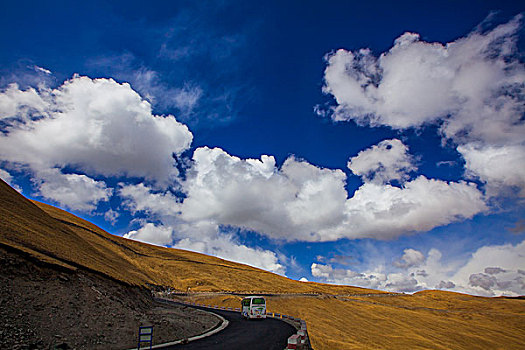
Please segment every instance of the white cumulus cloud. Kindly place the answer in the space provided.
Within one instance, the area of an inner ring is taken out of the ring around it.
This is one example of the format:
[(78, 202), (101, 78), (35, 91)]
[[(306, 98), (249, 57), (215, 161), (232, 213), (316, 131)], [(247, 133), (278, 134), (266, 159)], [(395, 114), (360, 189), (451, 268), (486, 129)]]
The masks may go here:
[[(328, 55), (324, 79), (324, 92), (333, 96), (337, 102), (331, 117), (336, 120), (353, 120), (360, 124), (373, 126), (386, 125), (398, 130), (439, 122), (442, 136), (459, 145), (458, 150), (465, 159), (467, 175), (478, 178), (487, 183), (490, 196), (496, 194), (499, 188), (518, 187), (523, 195), (525, 187), (525, 167), (515, 166), (509, 170), (510, 164), (524, 164), (525, 124), (523, 119), (525, 91), (525, 66), (520, 62), (517, 44), (519, 31), (522, 26), (522, 16), (518, 15), (507, 23), (486, 32), (476, 30), (467, 36), (446, 44), (424, 42), (416, 33), (406, 33), (396, 39), (392, 48), (376, 57), (367, 49), (352, 51), (341, 49)], [(486, 157), (488, 162), (482, 163)]]
[[(512, 88), (519, 88), (524, 78), (523, 66), (512, 55), (516, 50), (516, 35), (521, 23), (521, 17), (517, 17), (508, 23), (500, 26), (487, 33), (474, 32), (467, 36), (445, 45), (421, 41), (419, 35), (414, 33), (406, 33), (396, 39), (393, 48), (376, 58), (367, 48), (354, 52), (341, 49), (327, 56), (324, 91), (333, 95), (338, 103), (334, 115), (336, 119), (353, 119), (359, 122), (376, 125), (386, 125), (400, 129), (423, 124), (452, 114), (450, 122), (463, 124), (462, 119), (476, 112), (481, 112), (481, 121), (492, 116), (486, 114), (495, 112), (499, 102), (506, 102), (517, 108), (520, 102), (512, 92)], [(488, 111), (483, 111), (483, 106), (487, 107)], [(506, 115), (501, 118), (513, 118)], [(508, 100), (503, 97), (508, 95)]]
[(38, 180), (33, 181), (37, 183), (37, 187), (41, 196), (52, 200), (67, 208), (88, 212), (95, 210), (99, 202), (108, 200), (112, 194), (112, 189), (107, 188), (106, 184), (101, 181), (97, 181), (84, 175), (72, 174), (64, 174), (58, 169), (39, 170), (37, 176)]
[[(96, 176), (120, 176), (141, 177), (156, 183), (161, 187), (170, 183), (178, 174), (174, 164), (173, 154), (179, 154), (191, 146), (192, 134), (185, 125), (181, 124), (172, 116), (161, 116), (152, 114), (151, 105), (125, 83), (120, 84), (111, 79), (93, 79), (86, 77), (75, 76), (55, 89), (44, 88), (21, 90), (15, 83), (0, 92), (0, 117), (5, 121), (0, 138), (0, 159), (6, 162), (6, 167), (22, 168), (31, 172), (39, 194), (73, 210), (91, 211), (95, 209), (99, 201), (106, 201), (110, 192), (104, 182), (91, 179)], [(68, 168), (84, 174), (66, 174)]]
[(139, 229), (128, 232), (122, 237), (156, 245), (162, 246), (171, 245), (173, 242), (173, 230), (171, 227), (167, 227), (163, 225), (156, 225), (152, 223), (147, 223)]
[(135, 185), (127, 185), (121, 183), (118, 192), (119, 196), (123, 199), (123, 205), (133, 213), (142, 212), (159, 216), (176, 216), (178, 213), (178, 201), (176, 197), (168, 191), (160, 192), (154, 192), (153, 190), (142, 183)]
[(207, 220), (187, 221), (180, 218), (180, 201), (169, 190), (161, 191), (155, 190), (143, 184), (133, 185), (121, 185), (118, 192), (123, 200), (123, 206), (128, 209), (134, 214), (141, 213), (146, 213), (149, 219), (155, 219), (161, 224), (146, 223), (138, 230), (132, 231), (126, 234), (126, 238), (134, 239), (149, 243), (190, 250), (223, 258), (257, 267), (283, 275), (287, 269), (280, 262), (278, 256), (272, 251), (246, 245), (239, 242), (235, 235), (223, 232), (217, 222)]
[(321, 239), (320, 231), (341, 222), (344, 210), (346, 195), (344, 188), (345, 174), (340, 170), (322, 169), (303, 161), (290, 157), (279, 170), (275, 166), (275, 158), (263, 155), (260, 160), (251, 159), (245, 160), (230, 155), (218, 148), (212, 149), (205, 147), (195, 150), (193, 158), (194, 162), (187, 180), (182, 186), (187, 196), (181, 206), (181, 218), (187, 221), (211, 220), (220, 224), (234, 226), (263, 233), (274, 238), (299, 239)]
[(351, 158), (348, 162), (348, 168), (355, 174), (362, 177), (364, 181), (369, 181), (379, 183), (388, 183), (392, 180), (404, 181), (409, 178), (408, 172), (417, 170), (413, 159), (408, 152), (408, 147), (399, 140), (395, 139), (384, 140), (368, 149), (359, 152), (357, 156)]
[(372, 183), (364, 183), (346, 203), (347, 220), (343, 223), (347, 231), (355, 237), (394, 238), (407, 233), (422, 231), (427, 231), (442, 225), (471, 218), (487, 209), (482, 194), (473, 183), (462, 182), (448, 182), (419, 176), (415, 179), (405, 183), (402, 188), (389, 185), (379, 185)]
[(232, 236), (226, 235), (216, 235), (215, 237), (206, 240), (200, 241), (189, 238), (182, 239), (173, 247), (195, 251), (223, 258), (228, 260), (245, 264), (283, 275), (285, 274), (286, 268), (280, 263), (276, 254), (271, 251), (259, 248), (253, 248), (237, 242)]
[(177, 122), (173, 116), (163, 116), (153, 115), (150, 104), (144, 100), (126, 83), (120, 84), (110, 79), (91, 79), (87, 77), (76, 76), (56, 89), (37, 91), (33, 89), (21, 91), (15, 86), (11, 86), (0, 94), (0, 115), (15, 119), (0, 136), (0, 157), (8, 162), (25, 164), (34, 170), (45, 169), (70, 165), (89, 174), (98, 174), (108, 176), (137, 176), (164, 183), (177, 174), (173, 164), (172, 154), (182, 152), (188, 148), (192, 140), (192, 135), (186, 126)]
[(394, 262), (394, 265), (403, 268), (407, 268), (421, 265), (425, 259), (425, 257), (420, 251), (413, 249), (409, 248), (404, 250), (404, 254), (403, 255), (399, 261)]
[[(349, 198), (345, 188), (346, 176), (341, 170), (323, 169), (293, 157), (288, 158), (281, 167), (277, 167), (273, 157), (263, 156), (260, 160), (250, 159), (244, 160), (230, 155), (220, 149), (203, 147), (196, 150), (193, 157), (193, 163), (186, 181), (181, 184), (186, 196), (180, 206), (181, 218), (187, 222), (210, 221), (221, 225), (232, 226), (261, 233), (273, 238), (288, 240), (319, 241), (368, 237), (380, 239), (387, 239), (410, 233), (429, 230), (435, 227), (474, 216), (486, 209), (482, 194), (473, 183), (435, 180), (420, 176), (413, 180), (405, 182), (399, 187), (375, 181), (379, 175), (373, 177), (370, 182), (366, 182)], [(377, 159), (383, 159), (381, 170), (376, 170), (384, 179), (396, 177), (411, 166), (405, 146), (399, 141), (389, 140), (360, 153), (357, 157), (352, 158), (366, 174), (369, 169), (378, 169)], [(405, 159), (408, 163), (401, 167), (391, 159)], [(389, 154), (386, 144), (395, 144), (395, 153)], [(374, 161), (372, 154), (380, 154)]]
[(519, 189), (521, 197), (525, 197), (525, 144), (517, 145), (506, 145), (498, 146), (474, 144), (466, 144), (458, 147), (458, 150), (466, 161), (467, 175), (481, 180), (487, 184), (487, 194), (494, 195), (502, 188), (514, 187)]

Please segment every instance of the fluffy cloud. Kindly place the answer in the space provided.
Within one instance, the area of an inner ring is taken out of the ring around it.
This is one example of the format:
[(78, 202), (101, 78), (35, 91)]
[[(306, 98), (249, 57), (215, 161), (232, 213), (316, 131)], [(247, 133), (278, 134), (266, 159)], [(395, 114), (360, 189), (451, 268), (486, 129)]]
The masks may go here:
[[(328, 55), (324, 91), (334, 96), (338, 104), (332, 117), (344, 120), (353, 119), (359, 122), (374, 125), (387, 125), (399, 129), (421, 125), (452, 114), (452, 118), (447, 123), (447, 133), (451, 136), (466, 126), (464, 118), (480, 118), (483, 122), (505, 103), (510, 104), (508, 112), (515, 108), (522, 110), (518, 99), (524, 77), (523, 67), (513, 55), (516, 51), (516, 34), (520, 27), (521, 16), (506, 24), (502, 25), (487, 33), (473, 32), (468, 36), (446, 45), (421, 41), (418, 34), (406, 33), (396, 39), (393, 47), (378, 58), (374, 57), (370, 50), (364, 49), (354, 52), (341, 49), (332, 54)], [(500, 117), (507, 119), (513, 117), (506, 115)], [(489, 110), (483, 111), (484, 106)]]
[(440, 281), (440, 283), (434, 288), (441, 290), (453, 289), (456, 286), (455, 283), (454, 283), (450, 281)]
[(404, 254), (403, 255), (399, 261), (394, 262), (394, 265), (401, 268), (406, 268), (413, 267), (421, 265), (425, 259), (424, 255), (419, 251), (412, 249), (409, 248), (404, 250)]
[[(363, 49), (355, 52), (341, 49), (327, 56), (324, 92), (333, 95), (337, 104), (334, 108), (332, 118), (336, 120), (354, 120), (361, 124), (374, 126), (385, 125), (397, 129), (402, 129), (440, 122), (442, 135), (460, 145), (458, 150), (466, 160), (466, 168), (469, 175), (478, 177), (489, 184), (493, 194), (499, 186), (516, 186), (525, 190), (525, 167), (507, 168), (512, 164), (522, 164), (525, 156), (525, 123), (522, 118), (525, 108), (524, 104), (525, 68), (518, 58), (517, 39), (522, 17), (518, 16), (512, 20), (487, 32), (474, 31), (467, 36), (445, 45), (421, 41), (418, 34), (406, 33), (396, 39), (393, 48), (375, 58), (369, 49)], [(488, 158), (489, 163), (482, 162)]]
[[(413, 157), (408, 153), (408, 147), (398, 139), (383, 140), (378, 144), (360, 152), (349, 160), (348, 167), (355, 174), (361, 176), (364, 183), (346, 202), (345, 221), (341, 226), (348, 232), (352, 232), (355, 236), (389, 238), (393, 238), (405, 233), (430, 230), (435, 227), (466, 218), (470, 218), (486, 209), (483, 196), (473, 183), (462, 182), (448, 182), (432, 179), (428, 179), (422, 175), (410, 181), (409, 172), (416, 170)], [(402, 186), (394, 186), (389, 183), (393, 180), (400, 182)], [(407, 260), (405, 264), (411, 263)]]
[(278, 258), (274, 252), (258, 248), (252, 248), (237, 242), (232, 235), (218, 235), (213, 238), (203, 241), (196, 241), (191, 238), (185, 238), (179, 241), (174, 247), (195, 251), (223, 258), (232, 261), (246, 264), (283, 275), (285, 274), (286, 268), (280, 263)]
[[(194, 153), (192, 166), (187, 179), (181, 186), (187, 196), (180, 205), (181, 218), (187, 222), (210, 221), (218, 224), (256, 231), (273, 238), (289, 240), (320, 241), (367, 237), (386, 239), (413, 232), (424, 231), (462, 219), (469, 218), (486, 209), (482, 195), (473, 183), (461, 182), (455, 183), (429, 179), (421, 176), (398, 187), (375, 181), (375, 179), (400, 178), (404, 170), (411, 168), (410, 163), (400, 166), (391, 160), (410, 159), (405, 147), (399, 140), (388, 140), (352, 158), (351, 163), (357, 163), (365, 175), (373, 168), (378, 175), (372, 176), (372, 182), (365, 182), (349, 199), (345, 188), (346, 176), (342, 171), (319, 168), (290, 156), (280, 168), (276, 167), (274, 157), (262, 156), (260, 160), (250, 159), (244, 160), (230, 155), (220, 149), (199, 148)], [(383, 162), (380, 167), (378, 159)]]
[[(190, 146), (192, 135), (186, 126), (177, 122), (173, 116), (160, 116), (152, 114), (150, 105), (126, 84), (120, 84), (110, 79), (94, 79), (76, 76), (56, 89), (45, 88), (21, 90), (14, 83), (0, 93), (0, 118), (4, 120), (0, 141), (0, 159), (6, 162), (7, 167), (22, 167), (32, 172), (39, 194), (73, 210), (90, 211), (95, 209), (98, 202), (107, 200), (111, 192), (103, 182), (92, 179), (89, 175), (142, 177), (161, 186), (166, 185), (178, 175), (172, 154), (180, 154)], [(64, 168), (72, 168), (85, 175), (66, 174)]]
[(472, 255), (465, 260), (457, 261), (443, 261), (441, 252), (436, 249), (430, 249), (426, 257), (419, 251), (412, 249), (405, 249), (402, 258), (393, 264), (393, 269), (380, 264), (368, 271), (358, 272), (352, 270), (335, 268), (331, 265), (326, 265), (315, 263), (311, 265), (312, 275), (323, 282), (352, 285), (398, 292), (413, 292), (424, 289), (443, 289), (484, 296), (498, 296), (503, 295), (516, 296), (525, 294), (525, 272), (519, 268), (525, 265), (525, 241), (515, 245), (508, 244), (496, 246), (484, 246), (475, 251)]
[(388, 275), (385, 285), (386, 290), (400, 292), (414, 292), (420, 290), (421, 286), (418, 285), (418, 281), (412, 276), (408, 276), (402, 273), (393, 273)]
[(493, 295), (525, 295), (525, 275), (519, 271), (525, 266), (525, 240), (520, 243), (515, 245), (510, 244), (487, 246), (482, 247), (473, 253), (469, 261), (452, 276), (451, 280), (462, 287), (467, 292), (476, 294), (492, 296)]
[(328, 265), (313, 263), (311, 266), (311, 270), (312, 276), (320, 279), (324, 282), (338, 284), (358, 285), (359, 286), (373, 288), (379, 288), (384, 285), (384, 284), (387, 279), (386, 275), (380, 272), (372, 273), (360, 273), (347, 269), (338, 269), (329, 264)]
[(122, 237), (126, 238), (162, 246), (171, 245), (173, 242), (173, 228), (160, 225), (156, 225), (152, 223), (147, 223), (139, 229), (128, 232)]
[(385, 273), (383, 267), (379, 266), (375, 270), (360, 273), (349, 269), (344, 269), (334, 268), (331, 264), (326, 265), (314, 263), (311, 266), (311, 272), (313, 276), (326, 283), (358, 286), (366, 288), (380, 289), (395, 292), (415, 292), (422, 288), (414, 277), (410, 275), (401, 273)]
[(143, 224), (141, 228), (128, 232), (123, 237), (157, 245), (166, 246), (198, 252), (223, 258), (232, 261), (246, 264), (276, 273), (284, 275), (287, 269), (280, 262), (276, 254), (272, 251), (259, 248), (252, 248), (240, 243), (233, 234), (222, 232), (216, 224), (210, 222), (186, 223), (178, 221), (172, 217), (159, 215), (160, 223), (156, 224), (148, 222)]
[(525, 197), (525, 167), (516, 165), (525, 164), (525, 144), (519, 145), (509, 145), (497, 146), (483, 145), (479, 144), (468, 144), (459, 146), (458, 150), (462, 155), (466, 162), (467, 175), (474, 178), (478, 178), (487, 184), (487, 195), (495, 195), (503, 188), (514, 187), (519, 189), (521, 197)]
[(105, 183), (101, 181), (96, 181), (84, 175), (72, 174), (64, 174), (58, 169), (39, 170), (37, 176), (38, 180), (33, 181), (37, 183), (37, 187), (41, 196), (52, 200), (67, 208), (88, 212), (95, 210), (99, 202), (108, 200), (112, 194), (112, 190), (106, 187)]
[(348, 168), (355, 174), (362, 177), (364, 181), (378, 183), (388, 183), (393, 180), (404, 181), (409, 178), (408, 173), (416, 170), (413, 159), (408, 152), (408, 147), (403, 144), (400, 140), (394, 139), (381, 141), (378, 145), (374, 145), (370, 148), (359, 152), (357, 156), (351, 158), (348, 163)]
[(144, 100), (126, 83), (120, 84), (110, 79), (94, 79), (76, 76), (55, 90), (44, 89), (37, 91), (31, 88), (21, 92), (14, 84), (0, 94), (0, 116), (12, 120), (0, 136), (0, 157), (4, 160), (14, 163), (26, 164), (34, 170), (50, 169), (56, 167), (73, 166), (87, 174), (98, 174), (106, 176), (118, 176), (122, 175), (143, 177), (164, 184), (177, 174), (173, 164), (172, 154), (182, 152), (188, 148), (192, 140), (192, 135), (186, 126), (177, 122), (173, 116), (157, 116), (152, 114), (150, 104)]
[(274, 252), (258, 248), (252, 248), (240, 243), (234, 235), (223, 232), (217, 223), (209, 220), (187, 221), (180, 219), (180, 201), (169, 191), (155, 191), (143, 184), (133, 185), (120, 185), (119, 194), (123, 200), (123, 206), (130, 210), (133, 214), (146, 213), (149, 219), (156, 219), (161, 224), (148, 223), (138, 230), (127, 233), (124, 237), (158, 245), (166, 245), (178, 248), (190, 250), (211, 255), (257, 267), (283, 275), (287, 269), (278, 261), (280, 260)]
[(394, 238), (405, 233), (430, 230), (435, 227), (468, 218), (486, 210), (486, 206), (481, 193), (474, 184), (463, 182), (447, 182), (419, 176), (415, 179), (405, 183), (403, 187), (399, 187), (369, 183), (363, 184), (346, 203), (347, 219), (344, 224), (347, 231), (361, 237)]
[(142, 212), (162, 217), (178, 215), (178, 201), (176, 197), (168, 191), (162, 192), (154, 192), (153, 190), (142, 183), (135, 185), (126, 185), (121, 183), (118, 193), (123, 200), (123, 205), (133, 213)]
[(43, 116), (48, 116), (47, 111), (48, 103), (44, 100), (47, 96), (47, 92), (44, 92), (42, 97), (39, 92), (32, 88), (22, 91), (17, 84), (10, 84), (0, 95), (0, 119), (16, 118), (21, 119), (22, 122), (30, 120), (33, 115), (36, 117)]
[(0, 168), (0, 179), (4, 180), (6, 183), (10, 184), (12, 181), (12, 175), (8, 172)]
[(218, 148), (212, 149), (204, 147), (196, 150), (193, 157), (194, 164), (183, 187), (187, 195), (181, 206), (181, 218), (187, 221), (211, 220), (220, 224), (239, 227), (263, 233), (275, 238), (319, 240), (323, 238), (320, 232), (340, 222), (343, 216), (346, 193), (344, 189), (345, 175), (341, 170), (322, 169), (292, 157), (287, 160), (279, 170), (275, 166), (275, 158), (263, 155), (260, 160), (250, 159), (244, 160), (230, 155)]

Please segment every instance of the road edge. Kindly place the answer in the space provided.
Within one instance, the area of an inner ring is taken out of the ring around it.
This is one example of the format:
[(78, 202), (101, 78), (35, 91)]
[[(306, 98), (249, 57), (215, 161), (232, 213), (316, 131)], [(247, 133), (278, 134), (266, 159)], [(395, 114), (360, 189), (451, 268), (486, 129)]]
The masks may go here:
[[(165, 343), (154, 345), (147, 348), (153, 349), (164, 348), (164, 347), (176, 345), (186, 343), (204, 338), (215, 334), (223, 330), (229, 325), (229, 321), (220, 315), (210, 311), (202, 311), (212, 314), (218, 318), (221, 322), (219, 326), (215, 326), (210, 329), (202, 334), (187, 338), (188, 339), (183, 339)], [(175, 301), (162, 298), (157, 298), (157, 297), (153, 299), (158, 302), (171, 304), (170, 303), (180, 304), (185, 305), (183, 303), (175, 302)], [(130, 350), (138, 350), (137, 348), (127, 349)]]

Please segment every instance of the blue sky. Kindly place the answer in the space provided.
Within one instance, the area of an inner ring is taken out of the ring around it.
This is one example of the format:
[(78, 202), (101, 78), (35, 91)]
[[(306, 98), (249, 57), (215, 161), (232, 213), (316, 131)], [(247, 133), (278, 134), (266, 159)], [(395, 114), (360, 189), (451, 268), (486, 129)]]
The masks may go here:
[(0, 130), (0, 177), (29, 197), (53, 204), (86, 218), (114, 234), (151, 243), (189, 249), (257, 266), (295, 279), (355, 285), (404, 292), (438, 288), (482, 295), (525, 294), (525, 260), (524, 221), (525, 163), (523, 6), (515, 1), (468, 1), (416, 2), (253, 2), (93, 2), (72, 5), (68, 2), (32, 2), (2, 3), (0, 14)]

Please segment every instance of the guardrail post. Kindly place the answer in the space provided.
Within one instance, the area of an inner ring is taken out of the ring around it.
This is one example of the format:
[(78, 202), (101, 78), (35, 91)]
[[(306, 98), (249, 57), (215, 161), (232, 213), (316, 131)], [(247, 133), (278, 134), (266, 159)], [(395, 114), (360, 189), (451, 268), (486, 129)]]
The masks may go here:
[(301, 345), (304, 345), (306, 342), (306, 331), (302, 329), (301, 329), (297, 331), (297, 335), (300, 337), (300, 341)]
[(299, 349), (300, 343), (299, 335), (295, 334), (288, 338), (288, 342), (287, 349)]

